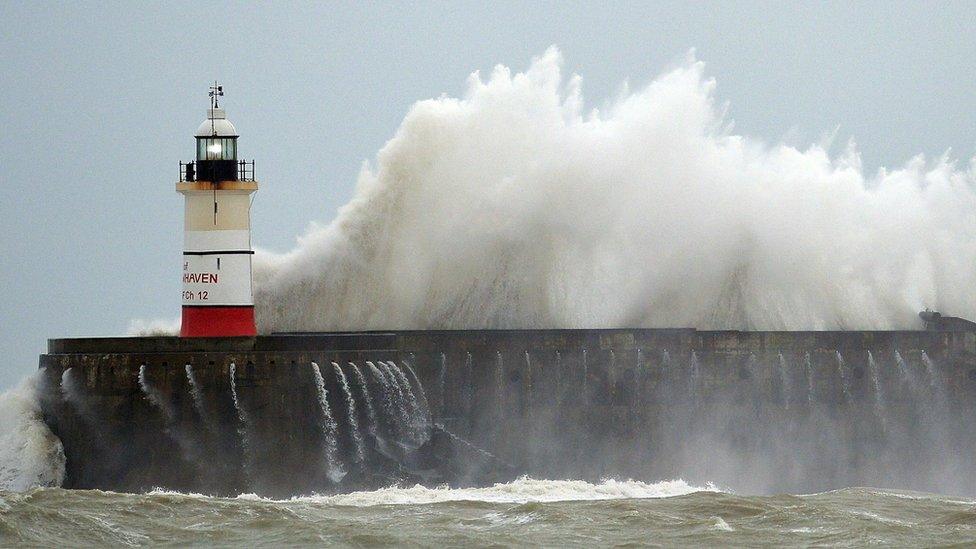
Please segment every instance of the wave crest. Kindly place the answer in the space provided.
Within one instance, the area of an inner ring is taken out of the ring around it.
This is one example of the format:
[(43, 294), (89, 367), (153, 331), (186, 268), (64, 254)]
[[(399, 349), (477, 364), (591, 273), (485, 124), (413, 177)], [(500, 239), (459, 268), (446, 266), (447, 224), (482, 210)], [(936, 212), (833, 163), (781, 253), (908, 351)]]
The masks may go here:
[[(523, 476), (513, 481), (480, 488), (427, 487), (420, 485), (409, 487), (394, 486), (377, 490), (354, 492), (331, 496), (313, 496), (297, 498), (291, 500), (346, 506), (408, 505), (464, 501), (492, 503), (519, 503), (574, 501), (598, 501), (602, 500), (664, 498), (678, 496), (705, 491), (718, 491), (711, 483), (704, 487), (694, 486), (680, 479), (648, 483), (632, 480), (625, 481), (608, 479), (596, 484), (581, 480), (540, 480)], [(263, 499), (253, 495), (241, 495), (241, 499)]]

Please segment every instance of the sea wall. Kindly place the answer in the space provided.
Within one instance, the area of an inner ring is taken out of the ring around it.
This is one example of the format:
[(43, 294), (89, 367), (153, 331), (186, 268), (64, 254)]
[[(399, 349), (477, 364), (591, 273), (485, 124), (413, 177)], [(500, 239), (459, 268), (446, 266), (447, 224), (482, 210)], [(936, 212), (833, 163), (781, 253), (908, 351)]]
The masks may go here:
[(342, 334), (286, 334), (253, 338), (187, 339), (161, 337), (51, 340), (39, 363), (44, 374), (42, 403), (45, 419), (66, 446), (68, 487), (139, 491), (155, 487), (211, 493), (254, 492), (279, 496), (383, 486), (398, 482), (481, 484), (521, 474), (552, 478), (682, 478), (750, 491), (809, 491), (862, 484), (970, 493), (976, 490), (973, 458), (976, 440), (968, 425), (976, 392), (976, 333), (958, 331), (824, 332), (625, 330), (420, 331)]

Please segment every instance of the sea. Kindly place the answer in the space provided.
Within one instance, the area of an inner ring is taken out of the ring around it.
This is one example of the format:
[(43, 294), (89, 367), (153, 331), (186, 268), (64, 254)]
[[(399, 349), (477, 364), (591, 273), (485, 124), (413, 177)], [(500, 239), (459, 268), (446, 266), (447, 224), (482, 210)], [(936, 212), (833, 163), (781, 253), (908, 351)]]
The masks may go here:
[(598, 483), (570, 480), (540, 480), (523, 477), (511, 482), (480, 488), (394, 486), (374, 491), (274, 500), (246, 494), (229, 498), (158, 490), (140, 494), (46, 488), (0, 493), (0, 545), (46, 547), (90, 546), (259, 547), (310, 546), (516, 547), (705, 546), (752, 547), (760, 546), (841, 547), (888, 546), (968, 546), (976, 544), (976, 502), (931, 494), (869, 488), (850, 488), (813, 494), (755, 496), (732, 493), (715, 486), (693, 486), (679, 479), (652, 483), (608, 479)]

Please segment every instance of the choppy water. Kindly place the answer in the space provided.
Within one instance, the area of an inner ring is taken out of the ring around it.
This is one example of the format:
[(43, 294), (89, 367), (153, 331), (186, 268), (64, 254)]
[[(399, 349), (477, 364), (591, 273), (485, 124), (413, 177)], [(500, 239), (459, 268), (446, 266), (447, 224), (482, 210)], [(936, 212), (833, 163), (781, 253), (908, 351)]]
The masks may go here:
[(812, 495), (740, 496), (709, 488), (698, 488), (679, 481), (653, 483), (605, 481), (596, 485), (578, 481), (544, 481), (520, 479), (511, 483), (476, 489), (389, 488), (376, 491), (278, 501), (243, 495), (236, 498), (216, 498), (199, 495), (159, 492), (138, 495), (42, 488), (20, 493), (0, 492), (0, 543), (50, 546), (81, 545), (245, 545), (273, 546), (329, 543), (342, 545), (507, 546), (540, 545), (554, 546), (663, 545), (746, 545), (771, 544), (861, 546), (872, 544), (908, 546), (976, 543), (976, 503), (924, 494), (853, 488)]

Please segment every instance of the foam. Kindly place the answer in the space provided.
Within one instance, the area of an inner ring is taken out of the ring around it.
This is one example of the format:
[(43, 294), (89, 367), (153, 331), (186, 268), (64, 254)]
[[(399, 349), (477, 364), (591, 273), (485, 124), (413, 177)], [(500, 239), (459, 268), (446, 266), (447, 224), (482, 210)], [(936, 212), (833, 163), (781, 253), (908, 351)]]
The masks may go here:
[(648, 483), (631, 480), (624, 481), (608, 479), (595, 484), (580, 480), (542, 480), (522, 477), (511, 482), (495, 484), (489, 487), (471, 488), (428, 487), (417, 485), (410, 487), (390, 487), (373, 491), (355, 492), (333, 496), (316, 496), (298, 499), (334, 505), (363, 506), (384, 505), (427, 504), (458, 501), (472, 501), (492, 503), (514, 503), (574, 501), (592, 501), (624, 499), (666, 498), (704, 491), (717, 491), (713, 486), (700, 487), (691, 485), (680, 479)]
[[(392, 486), (376, 490), (352, 492), (338, 495), (316, 495), (296, 497), (283, 500), (262, 497), (253, 493), (240, 494), (233, 499), (250, 502), (285, 502), (362, 507), (385, 505), (415, 505), (465, 501), (492, 503), (541, 503), (567, 501), (597, 501), (623, 499), (641, 499), (674, 497), (700, 492), (716, 492), (721, 491), (712, 484), (697, 487), (679, 479), (647, 483), (639, 481), (606, 479), (596, 484), (581, 480), (540, 480), (524, 476), (510, 482), (494, 484), (488, 487), (473, 488), (427, 487), (420, 485), (402, 487)], [(209, 499), (213, 497), (196, 493), (183, 493), (158, 488), (147, 494), (152, 496), (183, 497), (193, 499)]]

